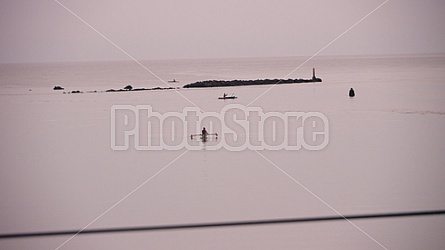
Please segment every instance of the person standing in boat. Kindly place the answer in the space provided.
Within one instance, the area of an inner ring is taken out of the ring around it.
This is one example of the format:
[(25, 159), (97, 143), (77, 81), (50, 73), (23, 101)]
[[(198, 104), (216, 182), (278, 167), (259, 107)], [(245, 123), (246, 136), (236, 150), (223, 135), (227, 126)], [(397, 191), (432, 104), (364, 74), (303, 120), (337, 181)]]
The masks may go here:
[(206, 131), (205, 127), (203, 127), (201, 135), (202, 138), (201, 138), (203, 142), (207, 142), (207, 138), (208, 134), (207, 129)]
[(205, 127), (203, 127), (202, 132), (202, 136), (205, 137), (209, 134), (208, 133)]

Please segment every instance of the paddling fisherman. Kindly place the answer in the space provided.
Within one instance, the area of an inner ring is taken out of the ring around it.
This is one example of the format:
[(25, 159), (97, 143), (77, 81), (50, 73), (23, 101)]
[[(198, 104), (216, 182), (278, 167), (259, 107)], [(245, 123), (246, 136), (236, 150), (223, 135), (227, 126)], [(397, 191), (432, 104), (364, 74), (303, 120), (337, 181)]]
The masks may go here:
[(205, 127), (203, 127), (202, 132), (202, 136), (205, 137), (209, 134), (208, 133)]
[(191, 135), (191, 139), (192, 139), (196, 136), (200, 136), (203, 141), (207, 140), (207, 137), (210, 136), (215, 136), (216, 139), (218, 139), (218, 133), (215, 133), (209, 134), (205, 127), (204, 126), (201, 132), (201, 134), (193, 134)]
[(203, 142), (207, 142), (207, 138), (208, 134), (207, 130), (205, 128), (204, 126), (201, 133), (202, 139)]

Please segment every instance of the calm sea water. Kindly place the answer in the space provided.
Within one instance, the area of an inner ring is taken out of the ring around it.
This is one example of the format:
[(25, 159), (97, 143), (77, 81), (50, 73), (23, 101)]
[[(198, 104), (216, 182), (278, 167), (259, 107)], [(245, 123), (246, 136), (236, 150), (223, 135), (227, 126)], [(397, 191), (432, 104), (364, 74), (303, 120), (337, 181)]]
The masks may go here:
[(433, 81), (441, 79), (444, 60), (444, 55), (421, 55), (415, 56), (401, 55), (399, 56), (355, 56), (333, 57), (317, 57), (307, 62), (307, 58), (292, 57), (282, 58), (211, 59), (140, 61), (145, 68), (133, 61), (119, 62), (48, 63), (28, 64), (2, 64), (0, 68), (0, 84), (2, 92), (7, 88), (43, 88), (47, 90), (56, 85), (61, 85), (69, 89), (81, 88), (87, 90), (95, 89), (102, 90), (113, 87), (118, 88), (130, 83), (136, 87), (149, 87), (166, 85), (160, 79), (165, 81), (177, 79), (178, 83), (169, 83), (173, 86), (182, 86), (187, 83), (209, 79), (227, 79), (296, 78), (310, 78), (312, 74), (312, 67), (317, 68), (317, 75), (332, 84), (343, 83), (367, 83), (394, 82)]
[[(79, 229), (94, 221), (88, 228), (138, 226), (337, 215), (335, 211), (347, 215), (354, 214), (441, 209), (445, 208), (445, 162), (443, 155), (445, 144), (445, 55), (410, 56), (318, 57), (299, 67), (307, 58), (266, 58), (142, 61), (146, 69), (134, 62), (46, 63), (38, 64), (0, 64), (0, 174), (0, 233), (45, 231)], [(225, 105), (235, 103), (277, 112), (296, 111), (321, 111), (329, 120), (330, 137), (328, 146), (320, 151), (261, 151), (262, 156), (251, 150), (232, 152), (224, 150), (170, 151), (113, 151), (110, 147), (110, 107), (117, 104), (150, 105), (158, 112), (179, 112), (193, 103), (206, 111), (219, 112)], [(382, 248), (370, 236), (388, 249), (441, 249), (444, 243), (445, 218), (429, 217), (353, 221), (366, 235), (348, 222), (334, 222), (199, 230), (84, 236), (77, 236), (60, 249), (94, 248), (99, 249), (145, 248), (168, 249), (180, 248), (193, 249), (296, 249), (377, 249)], [(172, 86), (179, 87), (195, 81), (213, 79), (310, 78), (314, 66), (323, 83), (316, 84), (189, 89), (142, 92), (66, 94), (51, 89), (55, 85), (62, 85), (66, 90), (101, 91), (130, 84), (134, 87), (166, 87), (165, 81), (176, 79)], [(0, 249), (55, 249), (69, 237), (55, 237), (0, 241)], [(238, 100), (221, 101), (216, 98), (224, 92), (237, 94)], [(356, 90), (356, 97), (352, 99), (347, 96), (350, 87)], [(120, 203), (104, 214), (111, 206)], [(121, 200), (137, 188), (129, 197)]]

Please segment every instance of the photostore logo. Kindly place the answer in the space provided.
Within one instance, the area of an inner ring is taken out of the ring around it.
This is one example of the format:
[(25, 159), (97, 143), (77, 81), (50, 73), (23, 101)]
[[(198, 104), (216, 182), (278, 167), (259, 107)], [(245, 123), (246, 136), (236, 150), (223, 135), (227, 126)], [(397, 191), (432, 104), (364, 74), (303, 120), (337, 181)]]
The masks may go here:
[[(239, 151), (247, 149), (256, 150), (298, 150), (302, 148), (308, 150), (321, 150), (327, 146), (329, 139), (329, 125), (327, 117), (323, 113), (317, 112), (264, 112), (260, 107), (248, 107), (236, 104), (226, 105), (220, 112), (201, 112), (198, 108), (192, 107), (184, 108), (182, 112), (167, 112), (162, 114), (154, 111), (150, 105), (112, 105), (111, 110), (111, 149), (116, 150), (126, 150), (133, 146), (137, 150), (177, 150), (185, 148), (192, 150), (202, 150), (204, 145), (207, 150), (216, 150), (222, 148), (232, 151)], [(204, 127), (206, 131), (202, 131)]]

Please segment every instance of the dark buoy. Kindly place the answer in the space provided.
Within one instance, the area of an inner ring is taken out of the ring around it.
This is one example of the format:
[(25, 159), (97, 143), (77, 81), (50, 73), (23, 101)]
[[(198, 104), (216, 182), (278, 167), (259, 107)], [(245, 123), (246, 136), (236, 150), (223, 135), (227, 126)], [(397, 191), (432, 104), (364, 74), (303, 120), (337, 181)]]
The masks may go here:
[(354, 97), (355, 96), (355, 92), (353, 88), (352, 87), (349, 91), (349, 97)]

